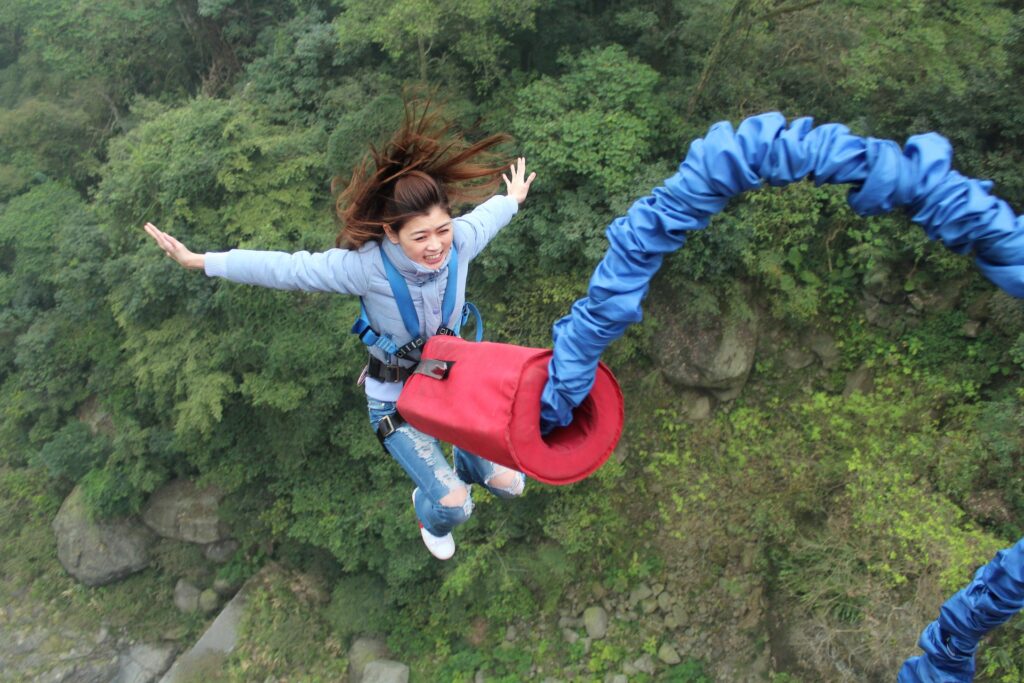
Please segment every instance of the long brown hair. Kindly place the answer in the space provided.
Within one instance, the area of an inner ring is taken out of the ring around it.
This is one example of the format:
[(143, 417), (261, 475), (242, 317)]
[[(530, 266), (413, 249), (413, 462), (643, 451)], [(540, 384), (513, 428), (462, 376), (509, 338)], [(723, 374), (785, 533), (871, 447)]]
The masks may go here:
[[(342, 226), (335, 245), (357, 248), (369, 240), (380, 240), (384, 235), (384, 223), (397, 231), (408, 218), (426, 213), (435, 205), (449, 212), (451, 204), (481, 200), (493, 193), (507, 164), (492, 150), (495, 146), (511, 139), (507, 134), (496, 134), (471, 144), (454, 130), (451, 121), (444, 117), (439, 107), (429, 99), (406, 101), (403, 124), (382, 149), (371, 148), (354, 170), (346, 187), (336, 197), (336, 214)], [(338, 186), (340, 178), (334, 177), (332, 190)]]

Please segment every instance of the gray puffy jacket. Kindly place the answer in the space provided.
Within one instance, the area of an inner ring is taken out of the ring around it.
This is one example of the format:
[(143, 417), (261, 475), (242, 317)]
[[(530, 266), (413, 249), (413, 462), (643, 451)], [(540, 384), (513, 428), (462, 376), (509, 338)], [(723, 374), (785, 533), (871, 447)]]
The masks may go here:
[[(453, 220), (453, 238), (458, 254), (458, 291), (452, 320), (441, 321), (441, 305), (447, 284), (449, 255), (440, 269), (432, 270), (410, 260), (399, 246), (386, 240), (366, 242), (359, 250), (333, 249), (318, 253), (301, 252), (293, 253), (234, 249), (228, 252), (213, 252), (205, 254), (205, 271), (208, 276), (218, 276), (236, 282), (278, 289), (344, 293), (363, 297), (370, 323), (378, 333), (389, 334), (399, 347), (410, 341), (384, 270), (380, 249), (384, 249), (388, 257), (407, 281), (421, 327), (420, 332), (425, 339), (433, 335), (442, 322), (451, 328), (457, 323), (464, 303), (468, 264), (511, 219), (519, 209), (517, 201), (503, 194), (491, 198), (467, 214)], [(368, 397), (385, 401), (395, 401), (401, 388), (400, 384), (366, 380), (366, 390)], [(390, 364), (397, 361), (378, 348), (372, 346), (371, 353)]]

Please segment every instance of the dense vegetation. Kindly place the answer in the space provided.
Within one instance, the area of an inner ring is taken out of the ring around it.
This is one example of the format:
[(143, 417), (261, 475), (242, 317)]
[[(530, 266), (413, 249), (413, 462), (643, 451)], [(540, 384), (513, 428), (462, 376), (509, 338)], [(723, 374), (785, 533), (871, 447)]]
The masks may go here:
[[(433, 562), (414, 533), (405, 476), (378, 448), (355, 377), (365, 352), (346, 332), (359, 304), (345, 297), (267, 291), (215, 282), (165, 260), (140, 229), (150, 220), (198, 251), (240, 247), (289, 250), (327, 248), (336, 234), (329, 184), (396, 123), (409, 88), (434, 88), (470, 135), (508, 130), (539, 177), (525, 209), (478, 260), (469, 285), (496, 341), (548, 346), (551, 325), (581, 293), (604, 248), (605, 225), (665, 176), (710, 123), (769, 110), (844, 122), (858, 134), (895, 139), (934, 129), (952, 140), (961, 172), (994, 180), (999, 195), (1024, 212), (1024, 4), (1019, 0), (882, 1), (716, 0), (457, 2), (446, 0), (166, 0), (83, 3), (66, 0), (5, 0), (0, 14), (0, 491), (41, 520), (77, 484), (100, 516), (134, 512), (160, 483), (184, 474), (222, 486), (242, 549), (228, 570), (247, 573), (270, 557), (320, 574), (337, 598), (312, 617), (329, 642), (342, 643), (361, 629), (389, 633), (392, 647), (441, 679), (484, 668), (517, 679), (531, 658), (580, 656), (560, 642), (520, 655), (464, 639), (469, 621), (543, 620), (569, 585), (596, 581), (615, 591), (673, 569), (675, 541), (698, 534), (712, 547), (752, 546), (775, 611), (791, 625), (816, 624), (823, 662), (792, 662), (790, 681), (811, 670), (892, 676), (924, 622), (893, 614), (910, 601), (930, 613), (997, 549), (1024, 535), (1024, 309), (975, 274), (970, 261), (929, 243), (904, 216), (859, 219), (845, 206), (843, 190), (803, 185), (746, 196), (666, 263), (649, 299), (656, 311), (613, 348), (608, 359), (628, 390), (627, 457), (583, 484), (558, 490), (538, 485), (513, 505), (481, 501), (452, 564)], [(657, 371), (659, 340), (669, 324), (658, 310), (709, 316), (729, 310), (737, 300), (765, 308), (782, 340), (830, 329), (843, 355), (836, 369), (799, 379), (766, 347), (743, 394), (703, 423), (686, 423)], [(862, 300), (865, 289), (944, 299), (913, 325), (869, 325)], [(989, 681), (1024, 678), (1024, 628), (1018, 618), (983, 649), (980, 669)], [(597, 678), (646, 644), (641, 636), (590, 652), (589, 671)], [(236, 670), (283, 674), (272, 632)], [(876, 373), (873, 392), (842, 396), (843, 374), (864, 365)], [(714, 552), (693, 586), (716, 582)], [(961, 333), (968, 318), (987, 321), (977, 339)], [(290, 667), (330, 670), (299, 658)], [(82, 420), (106, 414), (98, 431)], [(700, 680), (688, 667), (675, 680)], [(378, 595), (371, 606), (349, 596)]]

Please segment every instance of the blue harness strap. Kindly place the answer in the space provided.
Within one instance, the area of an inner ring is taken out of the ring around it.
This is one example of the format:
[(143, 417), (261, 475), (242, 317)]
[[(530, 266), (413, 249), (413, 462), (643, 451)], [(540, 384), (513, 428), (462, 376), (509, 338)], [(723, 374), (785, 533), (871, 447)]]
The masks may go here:
[[(380, 253), (390, 286), (405, 327), (412, 340), (399, 348), (389, 335), (381, 335), (373, 329), (369, 322), (364, 303), (361, 297), (361, 313), (354, 323), (351, 330), (368, 346), (375, 346), (399, 358), (404, 358), (425, 344), (425, 340), (420, 332), (419, 321), (406, 281), (381, 248)], [(457, 250), (452, 243), (449, 257), (447, 282), (441, 310), (442, 324), (436, 333), (457, 336), (458, 331), (472, 312), (476, 321), (476, 340), (481, 342), (483, 334), (483, 323), (478, 309), (472, 303), (466, 303), (458, 320), (453, 327), (449, 327), (457, 298), (458, 282), (458, 257)]]
[[(448, 268), (448, 275), (445, 293), (442, 301), (441, 316), (442, 324), (439, 328), (437, 333), (450, 334), (455, 335), (455, 333), (450, 326), (452, 314), (454, 310), (457, 297), (458, 281), (458, 255), (453, 241), (451, 247)], [(459, 323), (455, 323), (454, 329), (458, 329)]]
[(478, 342), (482, 341), (484, 331), (482, 317), (477, 307), (471, 301), (464, 304), (460, 321), (455, 331), (457, 337), (461, 331), (461, 327), (465, 324), (468, 319), (470, 314), (474, 315), (475, 323), (475, 341)]
[(368, 346), (375, 346), (383, 350), (390, 355), (396, 355), (398, 351), (397, 345), (391, 340), (389, 336), (378, 334), (370, 325), (364, 303), (360, 296), (361, 311), (360, 315), (355, 321), (351, 329), (351, 332), (358, 335), (360, 340)]
[[(425, 344), (425, 340), (419, 331), (420, 327), (418, 317), (407, 285), (404, 279), (381, 248), (380, 253), (389, 283), (405, 327), (412, 340), (396, 350), (395, 355), (403, 359), (410, 353), (420, 348)], [(451, 284), (451, 270), (449, 270), (449, 284)]]

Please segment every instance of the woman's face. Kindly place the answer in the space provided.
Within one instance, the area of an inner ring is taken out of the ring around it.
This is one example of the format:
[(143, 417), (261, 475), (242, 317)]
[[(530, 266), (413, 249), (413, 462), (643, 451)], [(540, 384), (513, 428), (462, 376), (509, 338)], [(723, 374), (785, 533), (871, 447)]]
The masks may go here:
[(416, 216), (406, 221), (402, 227), (396, 232), (386, 225), (384, 231), (391, 242), (400, 245), (404, 252), (412, 261), (434, 270), (440, 268), (451, 247), (453, 236), (452, 218), (448, 212), (436, 204), (427, 213)]

